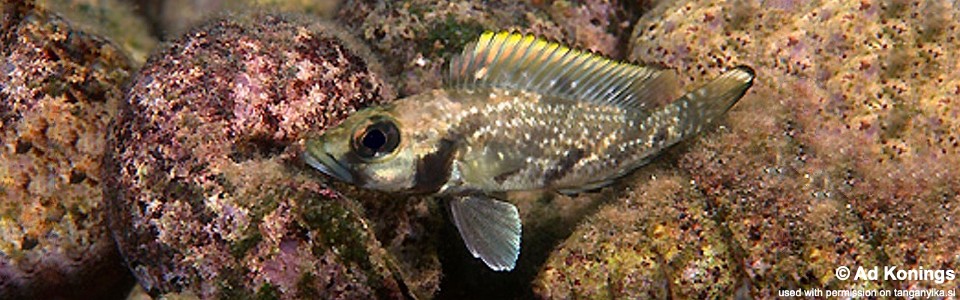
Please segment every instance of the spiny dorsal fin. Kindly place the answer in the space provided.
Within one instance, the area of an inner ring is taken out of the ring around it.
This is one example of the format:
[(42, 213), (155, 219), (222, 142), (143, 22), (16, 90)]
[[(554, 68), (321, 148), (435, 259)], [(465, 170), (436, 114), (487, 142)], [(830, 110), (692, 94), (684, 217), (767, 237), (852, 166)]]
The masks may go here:
[(673, 71), (618, 62), (594, 54), (573, 49), (527, 35), (505, 32), (498, 33), (486, 32), (477, 41), (467, 45), (461, 54), (452, 60), (446, 83), (448, 87), (468, 89), (485, 88), (496, 88), (526, 91), (568, 100), (614, 105), (627, 108), (645, 109), (674, 100), (679, 96), (678, 79)]

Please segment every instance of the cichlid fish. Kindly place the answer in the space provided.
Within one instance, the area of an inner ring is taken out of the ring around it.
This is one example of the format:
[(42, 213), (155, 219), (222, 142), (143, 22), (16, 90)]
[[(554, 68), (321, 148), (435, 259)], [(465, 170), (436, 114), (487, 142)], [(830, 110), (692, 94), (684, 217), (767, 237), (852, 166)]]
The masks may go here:
[[(723, 114), (744, 95), (752, 83), (754, 72), (748, 67), (736, 67), (696, 90), (680, 96), (676, 75), (672, 71), (617, 62), (525, 35), (488, 32), (466, 47), (462, 53), (451, 61), (444, 88), (427, 92), (356, 112), (318, 138), (306, 141), (305, 162), (327, 175), (364, 188), (392, 192), (431, 194), (446, 197), (452, 218), (470, 252), (493, 270), (513, 270), (520, 251), (521, 221), (516, 207), (502, 196), (509, 191), (542, 190), (572, 193), (599, 188), (645, 164), (661, 150), (695, 134)], [(653, 107), (675, 99), (671, 104)]]

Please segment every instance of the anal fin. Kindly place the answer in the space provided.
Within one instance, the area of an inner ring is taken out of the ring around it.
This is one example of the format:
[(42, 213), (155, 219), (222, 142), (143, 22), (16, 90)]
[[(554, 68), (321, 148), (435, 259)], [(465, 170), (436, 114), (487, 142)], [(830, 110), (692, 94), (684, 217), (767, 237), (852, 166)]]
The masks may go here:
[(512, 204), (484, 196), (469, 195), (456, 198), (450, 201), (450, 209), (454, 223), (458, 229), (465, 244), (474, 257), (480, 258), (490, 269), (497, 271), (509, 271), (514, 268), (520, 251), (521, 223), (517, 208)]
[(588, 191), (596, 190), (611, 184), (615, 180), (611, 179), (606, 180), (602, 180), (588, 183), (581, 186), (575, 187), (577, 188), (558, 189), (557, 192), (564, 195), (572, 196)]

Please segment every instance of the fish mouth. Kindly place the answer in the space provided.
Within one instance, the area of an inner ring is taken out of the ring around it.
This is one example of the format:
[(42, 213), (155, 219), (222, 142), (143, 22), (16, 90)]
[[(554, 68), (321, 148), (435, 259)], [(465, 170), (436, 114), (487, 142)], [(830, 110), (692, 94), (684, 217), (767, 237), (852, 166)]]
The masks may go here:
[(348, 183), (353, 183), (354, 179), (352, 173), (338, 162), (329, 154), (325, 152), (320, 153), (320, 155), (315, 155), (308, 150), (303, 157), (305, 162), (306, 163), (314, 168), (327, 175)]

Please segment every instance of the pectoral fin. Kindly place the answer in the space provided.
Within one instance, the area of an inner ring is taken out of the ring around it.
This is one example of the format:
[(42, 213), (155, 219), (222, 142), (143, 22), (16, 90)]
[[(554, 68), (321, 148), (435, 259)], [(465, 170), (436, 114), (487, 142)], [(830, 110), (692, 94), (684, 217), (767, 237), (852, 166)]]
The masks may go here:
[(467, 247), (474, 257), (480, 258), (487, 266), (496, 271), (508, 271), (514, 269), (520, 250), (521, 224), (517, 208), (513, 204), (482, 196), (464, 196), (450, 200), (450, 208), (454, 222)]

